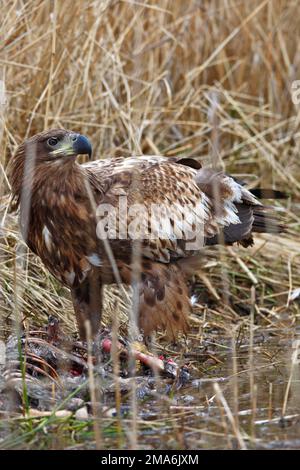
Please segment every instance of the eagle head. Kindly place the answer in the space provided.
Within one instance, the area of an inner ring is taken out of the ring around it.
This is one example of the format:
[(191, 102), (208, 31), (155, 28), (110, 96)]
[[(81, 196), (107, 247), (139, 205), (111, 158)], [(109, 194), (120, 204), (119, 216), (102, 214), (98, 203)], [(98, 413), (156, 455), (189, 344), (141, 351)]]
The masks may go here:
[(35, 135), (25, 140), (17, 149), (9, 163), (8, 174), (11, 183), (13, 195), (19, 199), (22, 184), (26, 181), (24, 180), (33, 178), (33, 174), (40, 175), (52, 167), (55, 170), (57, 163), (69, 163), (62, 166), (68, 169), (70, 163), (75, 160), (77, 155), (82, 154), (87, 154), (90, 158), (93, 150), (90, 142), (85, 136), (75, 132), (64, 129), (50, 129)]
[(31, 146), (29, 144), (36, 145), (36, 151), (38, 160), (53, 161), (59, 159), (66, 160), (70, 157), (75, 157), (80, 154), (87, 154), (90, 159), (92, 152), (91, 142), (83, 135), (63, 129), (51, 129), (36, 135), (26, 141), (26, 147)]
[(70, 158), (75, 157), (80, 154), (86, 154), (91, 158), (92, 150), (90, 141), (84, 136), (75, 132), (64, 129), (50, 129), (35, 135), (25, 140), (18, 148), (12, 160), (17, 159), (17, 160), (34, 159), (36, 163), (56, 161), (60, 159), (67, 162)]

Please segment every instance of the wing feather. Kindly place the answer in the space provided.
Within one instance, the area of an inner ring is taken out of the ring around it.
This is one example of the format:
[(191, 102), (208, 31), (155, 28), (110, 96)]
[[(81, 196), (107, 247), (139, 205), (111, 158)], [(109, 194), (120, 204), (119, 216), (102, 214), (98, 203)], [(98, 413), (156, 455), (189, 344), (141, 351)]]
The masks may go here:
[[(243, 239), (250, 236), (254, 220), (253, 207), (261, 207), (260, 203), (253, 194), (231, 177), (223, 173), (202, 167), (197, 160), (186, 158), (169, 158), (158, 156), (143, 156), (139, 157), (120, 158), (96, 161), (85, 165), (91, 183), (97, 193), (97, 202), (112, 206), (108, 222), (114, 226), (116, 239), (124, 238), (124, 227), (131, 240), (138, 239), (143, 242), (143, 255), (153, 260), (167, 263), (178, 258), (190, 256), (198, 252), (206, 244), (213, 244), (217, 242), (220, 230), (224, 231), (229, 243)], [(120, 205), (120, 197), (126, 197), (126, 211)], [(123, 231), (123, 237), (119, 237), (121, 226)]]
[[(142, 240), (143, 246), (143, 255), (153, 260), (169, 263), (172, 259), (192, 254), (187, 245), (198, 235), (199, 239), (197, 251), (204, 246), (205, 237), (212, 236), (217, 232), (218, 228), (213, 216), (213, 209), (209, 198), (199, 187), (196, 181), (197, 170), (199, 163), (195, 161), (194, 168), (190, 166), (191, 162), (187, 159), (181, 159), (179, 164), (177, 160), (160, 157), (148, 157), (144, 156), (110, 160), (93, 164), (85, 167), (89, 173), (91, 182), (96, 189), (98, 181), (109, 180), (108, 187), (103, 191), (99, 193), (98, 203), (111, 205), (113, 209), (110, 213), (109, 220), (110, 225), (116, 228), (116, 238), (119, 239), (120, 225), (124, 228), (124, 213), (120, 207), (120, 196), (126, 196), (127, 212), (127, 219), (125, 224), (132, 239), (136, 238)], [(116, 218), (116, 223), (113, 222), (112, 218)]]

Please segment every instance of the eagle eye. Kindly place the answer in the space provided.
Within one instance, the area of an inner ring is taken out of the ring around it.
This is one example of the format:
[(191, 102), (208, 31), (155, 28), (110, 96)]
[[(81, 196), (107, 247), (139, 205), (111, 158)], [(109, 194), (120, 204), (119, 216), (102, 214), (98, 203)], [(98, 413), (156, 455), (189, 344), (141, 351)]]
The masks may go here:
[(47, 141), (47, 142), (50, 147), (52, 147), (56, 146), (58, 142), (58, 138), (54, 137), (50, 137)]

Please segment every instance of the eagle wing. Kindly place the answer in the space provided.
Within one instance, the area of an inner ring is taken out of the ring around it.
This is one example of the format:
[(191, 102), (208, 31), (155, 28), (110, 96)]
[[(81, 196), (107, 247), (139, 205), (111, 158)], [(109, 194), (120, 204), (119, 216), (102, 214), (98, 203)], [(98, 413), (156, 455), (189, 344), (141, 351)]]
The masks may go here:
[(144, 156), (136, 157), (100, 160), (84, 165), (94, 192), (98, 207), (108, 207), (110, 225), (114, 230), (114, 236), (108, 235), (111, 242), (117, 244), (121, 239), (142, 240), (144, 256), (153, 260), (167, 263), (175, 259), (192, 256), (207, 244), (216, 243), (220, 230), (227, 230), (226, 237), (232, 241), (238, 241), (251, 236), (251, 229), (254, 221), (253, 208), (260, 206), (259, 201), (246, 189), (229, 176), (209, 169), (202, 169), (198, 161), (190, 158), (172, 158)]

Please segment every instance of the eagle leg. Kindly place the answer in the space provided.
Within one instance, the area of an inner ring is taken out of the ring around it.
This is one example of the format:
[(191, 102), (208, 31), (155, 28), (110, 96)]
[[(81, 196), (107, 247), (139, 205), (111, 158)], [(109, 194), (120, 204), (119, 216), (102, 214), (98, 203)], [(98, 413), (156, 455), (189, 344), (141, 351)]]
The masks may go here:
[(87, 327), (86, 322), (90, 322), (90, 329), (92, 338), (94, 338), (99, 331), (101, 323), (102, 311), (102, 283), (100, 275), (97, 271), (93, 271), (80, 285), (71, 289), (71, 295), (77, 323), (81, 340), (87, 340)]
[[(147, 259), (142, 259), (141, 268), (141, 278), (139, 284), (139, 305), (138, 326), (143, 334), (144, 341), (148, 339), (153, 332), (159, 329), (166, 330), (168, 337), (175, 339), (179, 331), (188, 332), (188, 318), (191, 311), (191, 305), (185, 270), (175, 263), (167, 264), (157, 262)], [(125, 263), (119, 263), (118, 267), (123, 282), (130, 285), (132, 282), (132, 266)]]
[(149, 268), (145, 267), (142, 274), (142, 281), (140, 287), (139, 326), (146, 339), (154, 331), (158, 329), (166, 330), (168, 337), (175, 340), (179, 331), (187, 333), (188, 329), (188, 318), (191, 311), (191, 306), (188, 287), (182, 273), (175, 264), (167, 265), (152, 262), (154, 263), (149, 263)]

